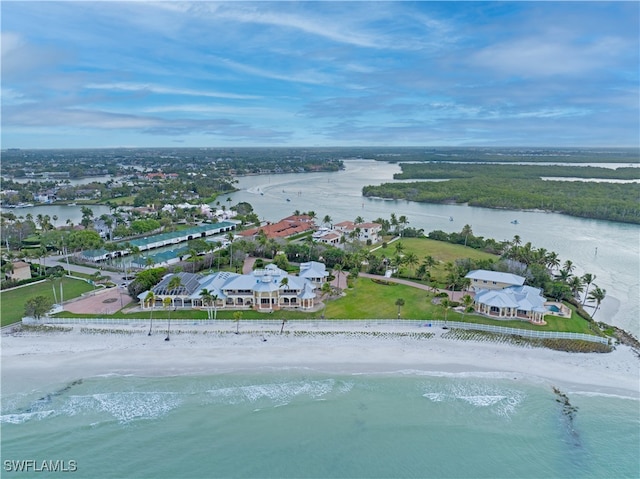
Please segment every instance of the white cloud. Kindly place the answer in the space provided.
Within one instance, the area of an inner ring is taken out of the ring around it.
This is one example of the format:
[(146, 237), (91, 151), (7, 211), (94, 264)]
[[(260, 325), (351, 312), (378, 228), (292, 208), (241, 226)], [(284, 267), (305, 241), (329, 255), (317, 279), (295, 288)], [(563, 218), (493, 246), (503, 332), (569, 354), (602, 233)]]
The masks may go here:
[(233, 70), (251, 75), (257, 77), (266, 78), (288, 82), (302, 83), (319, 85), (324, 84), (329, 84), (334, 82), (333, 76), (314, 70), (297, 71), (294, 73), (276, 72), (262, 68), (248, 65), (228, 59), (217, 59), (223, 64)]
[(24, 43), (21, 36), (15, 33), (11, 32), (2, 32), (0, 35), (0, 44), (2, 60), (4, 62), (7, 55), (19, 49), (22, 44)]
[(478, 65), (494, 69), (506, 74), (518, 75), (529, 77), (540, 77), (558, 75), (579, 75), (600, 68), (606, 67), (617, 54), (622, 45), (621, 40), (611, 37), (603, 38), (586, 45), (561, 39), (543, 38), (536, 36), (492, 45), (481, 50), (472, 57), (472, 62)]
[(113, 82), (111, 83), (93, 83), (85, 85), (85, 88), (90, 89), (118, 91), (146, 92), (158, 94), (171, 95), (197, 96), (218, 98), (248, 100), (258, 99), (261, 97), (254, 95), (239, 94), (224, 92), (219, 92), (208, 90), (198, 90), (179, 88), (174, 88), (144, 83)]

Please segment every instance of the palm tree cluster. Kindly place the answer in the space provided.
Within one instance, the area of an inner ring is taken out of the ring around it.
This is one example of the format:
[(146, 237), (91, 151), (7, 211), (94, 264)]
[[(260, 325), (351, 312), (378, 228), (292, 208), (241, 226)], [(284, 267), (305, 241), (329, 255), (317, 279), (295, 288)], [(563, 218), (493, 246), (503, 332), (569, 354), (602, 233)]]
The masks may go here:
[[(574, 274), (575, 266), (571, 260), (567, 260), (562, 263), (556, 252), (550, 252), (543, 248), (536, 249), (532, 247), (530, 242), (523, 245), (520, 238), (517, 234), (502, 257), (515, 260), (527, 266), (527, 273), (537, 272), (541, 273), (542, 268), (546, 274), (539, 274), (538, 283), (534, 286), (541, 286), (549, 296), (558, 300), (566, 300), (572, 298), (583, 307), (587, 301), (596, 303), (594, 312), (591, 316), (593, 317), (599, 308), (606, 294), (606, 290), (599, 287), (594, 283), (596, 276), (590, 273), (586, 273), (581, 276)], [(583, 299), (579, 302), (581, 296)]]

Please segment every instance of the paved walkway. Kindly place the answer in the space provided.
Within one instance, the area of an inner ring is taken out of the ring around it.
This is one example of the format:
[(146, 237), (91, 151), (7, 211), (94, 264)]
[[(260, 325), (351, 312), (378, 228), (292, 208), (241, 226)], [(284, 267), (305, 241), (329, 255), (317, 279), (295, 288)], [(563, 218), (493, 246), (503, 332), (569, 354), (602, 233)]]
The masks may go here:
[[(44, 258), (44, 265), (47, 267), (61, 266), (66, 270), (73, 272), (78, 272), (91, 275), (96, 273), (98, 271), (103, 275), (110, 277), (112, 282), (119, 285), (123, 280), (124, 273), (122, 273), (104, 270), (94, 267), (78, 265), (71, 263), (67, 264), (64, 255), (57, 255), (55, 256), (48, 256)], [(36, 259), (29, 260), (34, 264), (38, 264), (38, 260)]]

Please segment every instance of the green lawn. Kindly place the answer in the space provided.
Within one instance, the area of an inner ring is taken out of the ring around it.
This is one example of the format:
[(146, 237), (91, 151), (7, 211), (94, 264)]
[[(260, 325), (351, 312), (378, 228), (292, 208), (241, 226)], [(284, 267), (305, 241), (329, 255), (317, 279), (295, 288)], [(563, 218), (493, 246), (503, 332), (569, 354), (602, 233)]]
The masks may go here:
[[(426, 256), (431, 256), (437, 261), (437, 265), (431, 269), (431, 276), (439, 281), (444, 279), (446, 272), (444, 268), (447, 262), (455, 262), (455, 260), (463, 258), (470, 258), (474, 260), (499, 260), (498, 256), (468, 247), (424, 238), (402, 238), (391, 243), (385, 248), (378, 248), (372, 254), (382, 257), (383, 256), (390, 258), (396, 255), (396, 243), (401, 242), (403, 246), (403, 250), (402, 254), (415, 253), (421, 264)], [(404, 265), (401, 272), (404, 275), (410, 275), (411, 271)]]
[[(33, 284), (7, 291), (0, 292), (0, 317), (2, 326), (17, 322), (24, 316), (25, 304), (31, 298), (42, 295), (54, 300), (52, 284), (49, 280), (41, 283)], [(93, 290), (92, 286), (84, 281), (70, 278), (63, 278), (63, 292), (65, 300), (77, 297), (83, 293)], [(56, 285), (56, 294), (59, 294), (59, 287)]]

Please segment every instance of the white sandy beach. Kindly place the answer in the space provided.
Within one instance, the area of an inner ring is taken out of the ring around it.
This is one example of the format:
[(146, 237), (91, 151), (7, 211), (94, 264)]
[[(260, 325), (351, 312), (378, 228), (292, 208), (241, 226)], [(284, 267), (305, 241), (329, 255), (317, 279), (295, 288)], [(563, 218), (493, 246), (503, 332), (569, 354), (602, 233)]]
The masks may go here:
[[(440, 338), (443, 330), (439, 328), (427, 331), (423, 329), (380, 326), (362, 333), (363, 328), (297, 326), (288, 322), (281, 336), (278, 327), (257, 327), (241, 326), (239, 335), (234, 334), (235, 325), (184, 327), (172, 330), (171, 341), (164, 341), (166, 333), (160, 325), (150, 337), (145, 326), (116, 326), (94, 327), (88, 332), (75, 325), (70, 332), (21, 332), (2, 336), (2, 392), (8, 394), (44, 390), (78, 379), (108, 374), (126, 374), (146, 376), (216, 373), (264, 368), (306, 368), (326, 372), (356, 373), (437, 374), (490, 374), (516, 380), (525, 380), (561, 387), (571, 391), (584, 391), (640, 398), (640, 359), (630, 347), (620, 345), (612, 353), (569, 353), (540, 348), (523, 347), (491, 342), (463, 341)], [(394, 335), (393, 332), (434, 332), (436, 337), (428, 339)]]

